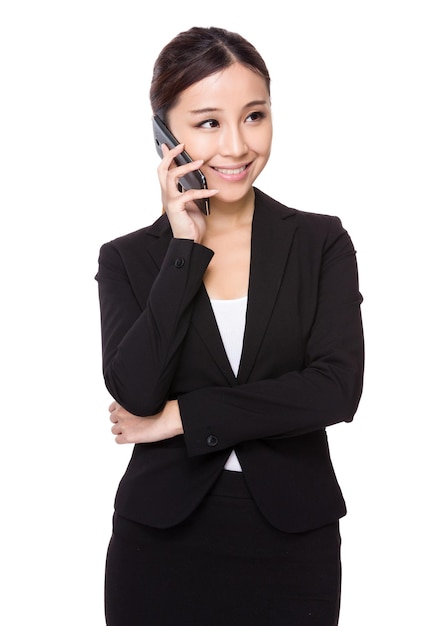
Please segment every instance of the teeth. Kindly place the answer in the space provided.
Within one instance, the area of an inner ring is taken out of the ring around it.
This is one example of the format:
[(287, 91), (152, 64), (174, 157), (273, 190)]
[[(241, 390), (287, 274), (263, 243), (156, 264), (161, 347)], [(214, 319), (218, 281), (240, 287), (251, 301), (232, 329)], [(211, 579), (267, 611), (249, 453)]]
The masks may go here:
[(237, 169), (229, 169), (213, 168), (217, 171), (224, 174), (229, 175), (235, 175), (243, 172), (244, 171), (246, 166), (243, 166)]

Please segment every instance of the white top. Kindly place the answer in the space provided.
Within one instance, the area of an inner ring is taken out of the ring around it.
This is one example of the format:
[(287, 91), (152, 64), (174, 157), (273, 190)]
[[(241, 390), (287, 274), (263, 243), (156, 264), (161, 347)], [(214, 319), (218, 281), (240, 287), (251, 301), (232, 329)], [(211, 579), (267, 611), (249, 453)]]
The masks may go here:
[[(214, 314), (229, 361), (235, 375), (237, 376), (241, 357), (245, 327), (246, 320), (247, 300), (247, 296), (235, 299), (225, 300), (210, 299)], [(225, 469), (233, 471), (241, 471), (242, 469), (237, 457), (233, 450), (225, 464)]]

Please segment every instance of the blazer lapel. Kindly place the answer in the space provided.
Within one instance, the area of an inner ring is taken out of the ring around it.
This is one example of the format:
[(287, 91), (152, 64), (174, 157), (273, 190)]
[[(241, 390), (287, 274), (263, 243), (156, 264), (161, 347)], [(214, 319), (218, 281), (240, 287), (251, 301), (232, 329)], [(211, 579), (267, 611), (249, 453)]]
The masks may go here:
[(286, 207), (275, 201), (256, 189), (256, 198), (252, 232), (251, 264), (246, 325), (242, 356), (237, 380), (241, 383), (247, 382), (252, 370), (272, 312), (281, 283), (294, 234), (296, 221), (287, 218), (295, 214), (294, 210)]
[(203, 284), (196, 298), (192, 319), (192, 325), (205, 344), (216, 364), (225, 376), (230, 385), (234, 386), (237, 381), (227, 356), (221, 337), (207, 292)]
[[(234, 375), (226, 354), (206, 290), (203, 284), (197, 296), (192, 318), (192, 325), (207, 347), (213, 359), (231, 385), (247, 382), (252, 370), (277, 297), (295, 230), (295, 220), (288, 220), (296, 211), (277, 202), (255, 188), (255, 208), (252, 229), (251, 260), (247, 316), (242, 355), (237, 379)], [(159, 269), (172, 236), (167, 217), (163, 216), (147, 230), (153, 238), (149, 252)]]

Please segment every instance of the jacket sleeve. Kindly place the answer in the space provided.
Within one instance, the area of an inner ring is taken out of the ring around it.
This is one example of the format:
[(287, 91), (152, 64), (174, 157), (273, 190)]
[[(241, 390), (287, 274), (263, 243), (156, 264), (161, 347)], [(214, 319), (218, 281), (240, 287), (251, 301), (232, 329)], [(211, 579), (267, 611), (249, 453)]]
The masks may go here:
[(143, 416), (152, 415), (160, 411), (167, 399), (169, 389), (176, 367), (179, 350), (189, 326), (192, 310), (192, 302), (202, 283), (203, 275), (213, 255), (213, 251), (190, 240), (172, 239), (160, 270), (147, 277), (149, 297), (142, 308), (134, 291), (127, 267), (126, 256), (115, 242), (109, 242), (101, 247), (99, 258), (99, 268), (96, 277), (99, 288), (103, 358), (103, 372), (106, 386), (112, 397), (131, 413)]
[(358, 286), (358, 275), (355, 251), (350, 238), (336, 217), (332, 223), (333, 233), (324, 246), (318, 278), (317, 305), (311, 329), (306, 341), (306, 366), (266, 380), (256, 381), (230, 388), (206, 388), (193, 391), (178, 398), (189, 456), (205, 454), (236, 446), (240, 443), (257, 439), (294, 437), (318, 430), (339, 422), (352, 420), (357, 409), (363, 385), (364, 343), (360, 307), (362, 299)]

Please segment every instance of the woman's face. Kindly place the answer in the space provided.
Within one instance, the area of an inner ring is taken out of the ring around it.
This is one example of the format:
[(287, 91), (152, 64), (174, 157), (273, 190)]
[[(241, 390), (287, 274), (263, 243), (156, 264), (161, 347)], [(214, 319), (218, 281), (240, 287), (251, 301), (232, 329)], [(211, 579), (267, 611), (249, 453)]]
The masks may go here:
[(202, 158), (204, 162), (201, 168), (207, 180), (208, 188), (220, 190), (215, 201), (226, 203), (244, 201), (252, 191), (252, 185), (267, 163), (270, 153), (272, 138), (272, 123), (269, 93), (263, 78), (243, 65), (235, 63), (222, 71), (204, 78), (182, 92), (177, 103), (169, 112), (167, 122), (172, 132), (179, 142), (184, 143), (186, 150), (194, 160)]

